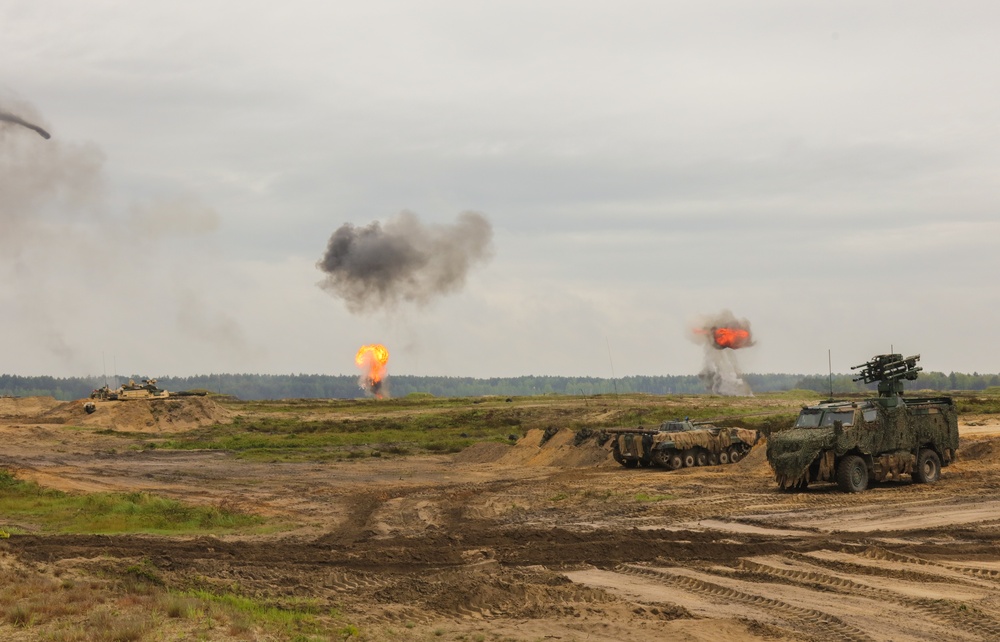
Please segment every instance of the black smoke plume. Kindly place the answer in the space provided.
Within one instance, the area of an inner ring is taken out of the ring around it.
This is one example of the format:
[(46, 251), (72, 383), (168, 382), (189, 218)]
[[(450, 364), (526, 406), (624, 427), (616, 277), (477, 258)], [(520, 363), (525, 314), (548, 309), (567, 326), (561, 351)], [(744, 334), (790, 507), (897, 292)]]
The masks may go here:
[(377, 221), (360, 228), (348, 223), (336, 230), (329, 240), (326, 253), (316, 266), (327, 275), (320, 286), (342, 299), (352, 314), (390, 308), (401, 302), (410, 302), (422, 305), (441, 295), (461, 289), (471, 265), (486, 261), (492, 254), (492, 226), (481, 213), (463, 211), (453, 225), (424, 225), (413, 212), (404, 211), (383, 225)]
[(40, 127), (29, 122), (13, 114), (0, 110), (0, 121), (8, 122), (20, 125), (36, 132), (45, 139), (50, 139), (51, 137), (49, 133)]

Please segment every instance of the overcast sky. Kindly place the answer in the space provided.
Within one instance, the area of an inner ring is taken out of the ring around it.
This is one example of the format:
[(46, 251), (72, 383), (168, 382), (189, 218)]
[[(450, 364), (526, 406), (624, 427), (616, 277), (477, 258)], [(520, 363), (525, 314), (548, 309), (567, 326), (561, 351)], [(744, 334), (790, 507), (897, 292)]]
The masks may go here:
[[(593, 1), (156, 2), (0, 0), (0, 108), (46, 128), (50, 141), (15, 123), (0, 123), (0, 373), (70, 376), (120, 372), (154, 376), (228, 372), (349, 374), (360, 345), (380, 341), (390, 349), (389, 374), (476, 376), (694, 374), (702, 368), (702, 348), (687, 338), (694, 320), (726, 310), (750, 321), (757, 344), (737, 355), (745, 372), (825, 373), (829, 348), (838, 373), (883, 352), (922, 353), (925, 370), (1000, 372), (998, 326), (1000, 259), (1000, 4), (995, 2)], [(406, 209), (432, 230), (455, 225), (463, 212), (480, 212), (492, 226), (491, 256), (469, 265), (463, 284), (426, 301), (355, 313), (324, 282), (318, 264), (333, 233), (344, 225), (386, 224)]]

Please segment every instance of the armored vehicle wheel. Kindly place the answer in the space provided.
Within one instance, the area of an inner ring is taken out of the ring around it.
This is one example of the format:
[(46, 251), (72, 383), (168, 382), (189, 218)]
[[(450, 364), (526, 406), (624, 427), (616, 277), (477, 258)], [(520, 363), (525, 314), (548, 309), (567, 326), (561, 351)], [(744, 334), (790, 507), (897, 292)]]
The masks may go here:
[(729, 463), (729, 455), (727, 451), (719, 452), (718, 459), (720, 464), (725, 465)]
[(688, 450), (684, 451), (683, 458), (683, 462), (685, 467), (692, 467), (696, 465), (697, 461), (696, 455), (693, 449)]
[(628, 459), (621, 462), (624, 467), (629, 468), (635, 468), (639, 464), (638, 460)]
[(648, 459), (641, 459), (643, 460), (639, 460), (640, 467), (641, 466), (645, 468), (646, 467), (651, 467), (653, 464), (652, 460)]
[(837, 483), (841, 490), (845, 492), (855, 493), (864, 491), (868, 487), (869, 481), (869, 473), (864, 459), (856, 455), (848, 455), (842, 459), (837, 469)]
[(674, 453), (670, 455), (668, 462), (669, 464), (669, 468), (675, 470), (684, 467), (684, 461), (682, 457), (679, 453)]
[(715, 453), (710, 453), (709, 455), (709, 459), (708, 464), (713, 466), (718, 465), (719, 461), (719, 456)]
[(941, 467), (940, 460), (936, 452), (930, 449), (922, 449), (919, 454), (913, 476), (914, 481), (921, 483), (935, 483), (940, 477)]
[(696, 464), (699, 466), (706, 466), (709, 460), (708, 455), (705, 451), (699, 450), (696, 454)]
[(735, 463), (740, 460), (741, 456), (739, 449), (734, 446), (728, 450), (728, 455), (730, 463)]

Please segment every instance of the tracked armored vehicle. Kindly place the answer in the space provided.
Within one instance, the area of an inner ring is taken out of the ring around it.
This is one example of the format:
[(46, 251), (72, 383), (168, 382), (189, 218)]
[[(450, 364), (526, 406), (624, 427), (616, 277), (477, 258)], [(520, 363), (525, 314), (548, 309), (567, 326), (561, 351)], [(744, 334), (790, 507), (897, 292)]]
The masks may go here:
[(758, 440), (760, 434), (754, 430), (719, 427), (708, 424), (698, 424), (686, 420), (665, 422), (657, 428), (647, 429), (643, 428), (608, 430), (612, 438), (612, 453), (615, 461), (628, 468), (639, 466), (656, 466), (673, 470), (686, 467), (716, 465), (733, 463), (744, 457)]
[(136, 384), (134, 380), (130, 379), (128, 384), (123, 385), (116, 389), (111, 389), (106, 385), (91, 392), (90, 398), (102, 401), (167, 398), (170, 392), (156, 387), (157, 379), (143, 379), (141, 384)]
[(938, 481), (942, 469), (955, 460), (958, 443), (957, 410), (951, 397), (903, 398), (903, 380), (915, 380), (921, 368), (916, 366), (919, 355), (904, 358), (901, 354), (885, 354), (852, 369), (863, 369), (853, 381), (878, 382), (879, 397), (860, 401), (831, 401), (802, 408), (793, 429), (772, 434), (768, 440), (767, 457), (779, 487), (783, 489), (803, 489), (816, 482), (835, 482), (844, 492), (862, 492), (874, 481), (896, 480), (907, 474), (914, 482), (931, 483)]

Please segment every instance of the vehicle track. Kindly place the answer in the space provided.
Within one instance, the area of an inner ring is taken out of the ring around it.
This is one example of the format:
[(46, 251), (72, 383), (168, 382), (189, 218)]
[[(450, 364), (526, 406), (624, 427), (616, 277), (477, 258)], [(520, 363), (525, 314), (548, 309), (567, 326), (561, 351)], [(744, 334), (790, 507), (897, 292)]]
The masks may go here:
[(794, 585), (811, 588), (819, 587), (846, 595), (867, 597), (877, 601), (889, 601), (917, 611), (924, 617), (950, 627), (950, 636), (960, 637), (962, 631), (970, 631), (983, 640), (1000, 640), (1000, 623), (981, 612), (972, 615), (966, 606), (940, 600), (909, 597), (902, 594), (873, 587), (844, 578), (815, 571), (807, 571), (777, 567), (764, 563), (747, 559), (742, 561), (737, 569), (776, 580), (784, 580)]
[(688, 576), (671, 573), (666, 570), (631, 564), (624, 564), (614, 567), (616, 571), (652, 579), (669, 586), (697, 594), (712, 600), (734, 602), (757, 608), (772, 613), (777, 619), (785, 621), (791, 620), (823, 637), (833, 636), (836, 640), (846, 640), (858, 642), (866, 642), (874, 640), (861, 630), (846, 623), (838, 617), (819, 610), (795, 606), (779, 600), (741, 591)]

